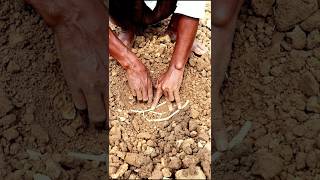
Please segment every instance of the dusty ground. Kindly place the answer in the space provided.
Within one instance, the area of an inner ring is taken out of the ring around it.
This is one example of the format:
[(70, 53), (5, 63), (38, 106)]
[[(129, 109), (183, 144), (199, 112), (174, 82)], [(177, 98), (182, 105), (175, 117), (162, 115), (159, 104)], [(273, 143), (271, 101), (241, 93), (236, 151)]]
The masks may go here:
[[(109, 138), (110, 142), (109, 147), (109, 175), (114, 178), (122, 177), (126, 179), (143, 178), (151, 178), (155, 179), (170, 178), (185, 176), (192, 177), (195, 173), (201, 178), (210, 178), (210, 166), (211, 162), (210, 157), (211, 123), (211, 77), (211, 69), (210, 65), (211, 49), (211, 30), (205, 25), (211, 24), (210, 17), (210, 4), (208, 4), (206, 18), (201, 21), (197, 35), (197, 39), (204, 44), (209, 49), (208, 53), (200, 57), (192, 55), (186, 67), (183, 83), (180, 91), (182, 100), (185, 101), (189, 100), (190, 104), (183, 110), (167, 121), (161, 122), (149, 122), (140, 114), (129, 113), (130, 109), (148, 109), (146, 104), (138, 103), (134, 101), (127, 84), (125, 72), (121, 67), (114, 59), (110, 61), (110, 102), (110, 125), (111, 129)], [(161, 23), (158, 27), (152, 27), (145, 32), (144, 36), (138, 36), (135, 42), (133, 50), (147, 66), (151, 72), (152, 79), (155, 80), (168, 66), (174, 46), (169, 40), (158, 35), (163, 33), (169, 22), (169, 18)], [(159, 112), (165, 112), (169, 110), (165, 104)]]
[(100, 132), (84, 129), (79, 114), (75, 110), (71, 102), (71, 97), (66, 86), (54, 46), (53, 35), (40, 17), (30, 7), (25, 5), (22, 0), (11, 1), (7, 0), (0, 0), (0, 122), (0, 179), (32, 179), (35, 174), (43, 174), (55, 179), (103, 179), (106, 175), (106, 165), (95, 161), (84, 161), (72, 158), (66, 154), (71, 151), (98, 154), (105, 153), (107, 140), (106, 132)]
[(213, 179), (233, 180), (238, 179), (255, 180), (259, 179), (294, 180), (315, 180), (320, 179), (320, 95), (319, 91), (320, 73), (320, 12), (317, 0), (294, 1), (284, 0), (278, 1), (269, 0), (265, 1), (253, 1), (252, 5), (245, 5), (242, 9), (237, 26), (230, 68), (224, 91), (225, 100), (224, 104), (226, 121), (231, 136), (236, 134), (242, 124), (247, 120), (253, 121), (253, 126), (248, 136), (242, 144), (224, 156), (222, 160), (214, 163)]

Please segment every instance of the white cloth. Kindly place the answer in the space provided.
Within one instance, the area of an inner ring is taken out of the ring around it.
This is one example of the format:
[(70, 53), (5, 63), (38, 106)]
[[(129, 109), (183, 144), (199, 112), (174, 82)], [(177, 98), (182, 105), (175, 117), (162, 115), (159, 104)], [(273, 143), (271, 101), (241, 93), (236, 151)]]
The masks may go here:
[[(202, 18), (205, 14), (205, 9), (206, 1), (188, 1), (178, 0), (177, 2), (177, 6), (174, 12), (175, 13), (181, 14), (187, 16), (195, 18)], [(144, 1), (149, 8), (153, 10), (156, 6), (157, 1), (153, 0), (152, 1), (144, 0)]]

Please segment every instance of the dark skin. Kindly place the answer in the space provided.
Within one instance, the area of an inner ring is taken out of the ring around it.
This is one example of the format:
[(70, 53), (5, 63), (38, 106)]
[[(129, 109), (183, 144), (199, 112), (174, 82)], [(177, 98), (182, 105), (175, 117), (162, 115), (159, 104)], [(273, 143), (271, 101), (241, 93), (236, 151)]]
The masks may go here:
[(215, 140), (216, 146), (219, 151), (225, 151), (228, 147), (228, 143), (227, 134), (224, 122), (223, 115), (222, 101), (221, 90), (223, 83), (225, 75), (227, 71), (231, 56), (233, 39), (235, 31), (237, 17), (244, 0), (214, 0), (214, 16), (213, 39), (214, 44), (213, 59), (213, 80), (214, 84), (213, 89), (213, 93), (214, 105), (213, 103), (214, 124), (215, 124), (213, 134)]
[(94, 0), (90, 1), (82, 0), (26, 0), (26, 2), (33, 6), (36, 11), (42, 16), (45, 21), (53, 30), (55, 37), (55, 41), (59, 55), (64, 75), (72, 94), (73, 101), (77, 109), (83, 110), (88, 109), (90, 122), (99, 127), (105, 123), (106, 119), (106, 112), (105, 103), (107, 86), (106, 83), (106, 62), (107, 64), (106, 41), (107, 18), (105, 8), (103, 4), (100, 0)]
[[(175, 48), (168, 68), (158, 79), (156, 85), (157, 90), (152, 105), (152, 109), (156, 106), (163, 95), (165, 96), (166, 100), (171, 102), (175, 101), (180, 109), (181, 107), (181, 101), (179, 91), (183, 78), (183, 74), (185, 69), (185, 65), (187, 62), (190, 54), (197, 30), (199, 22), (199, 19), (189, 17), (182, 15), (175, 15), (177, 16), (174, 28), (170, 29), (172, 31), (177, 35)], [(150, 101), (153, 97), (151, 79), (146, 68), (130, 50), (127, 43), (131, 40), (123, 39), (121, 40), (114, 35), (110, 29), (109, 31), (109, 47), (111, 56), (118, 60), (118, 61), (127, 72), (128, 79), (131, 90), (138, 100)]]

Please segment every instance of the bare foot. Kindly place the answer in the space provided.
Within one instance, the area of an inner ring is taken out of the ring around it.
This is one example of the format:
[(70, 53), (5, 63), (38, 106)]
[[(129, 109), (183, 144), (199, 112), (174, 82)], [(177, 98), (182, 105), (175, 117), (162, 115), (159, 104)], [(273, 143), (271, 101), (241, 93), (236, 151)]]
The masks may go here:
[(128, 31), (122, 30), (118, 36), (118, 37), (124, 44), (126, 46), (129, 48), (132, 48), (134, 42), (135, 36), (135, 35), (132, 31)]
[(191, 50), (197, 55), (200, 56), (206, 53), (208, 50), (204, 45), (200, 43), (195, 39)]
[[(195, 39), (192, 46), (191, 51), (197, 55), (200, 56), (206, 53), (208, 50), (204, 45), (197, 41), (197, 39)], [(168, 29), (167, 29), (165, 33), (166, 34), (170, 36), (171, 40), (172, 41), (176, 41), (176, 34), (172, 31)]]

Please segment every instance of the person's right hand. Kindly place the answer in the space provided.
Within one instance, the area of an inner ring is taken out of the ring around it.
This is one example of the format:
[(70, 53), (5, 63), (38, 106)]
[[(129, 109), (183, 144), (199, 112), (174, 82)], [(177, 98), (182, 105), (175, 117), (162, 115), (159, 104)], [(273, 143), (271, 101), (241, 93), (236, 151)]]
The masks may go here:
[(107, 87), (106, 73), (107, 57), (107, 35), (106, 31), (107, 27), (107, 17), (103, 3), (99, 0), (93, 0), (89, 1), (85, 0), (26, 0), (26, 2), (32, 5), (39, 14), (43, 17), (45, 21), (53, 30), (55, 36), (55, 40), (64, 76), (71, 91), (73, 101), (77, 109), (82, 110), (88, 109), (89, 118), (91, 123), (96, 126), (105, 125), (106, 117), (106, 110), (105, 106)]
[(148, 101), (148, 103), (151, 103), (153, 97), (152, 82), (148, 69), (138, 60), (137, 60), (135, 64), (131, 66), (126, 70), (127, 72), (128, 83), (132, 93), (134, 97), (135, 95), (139, 101), (143, 100), (144, 101)]

